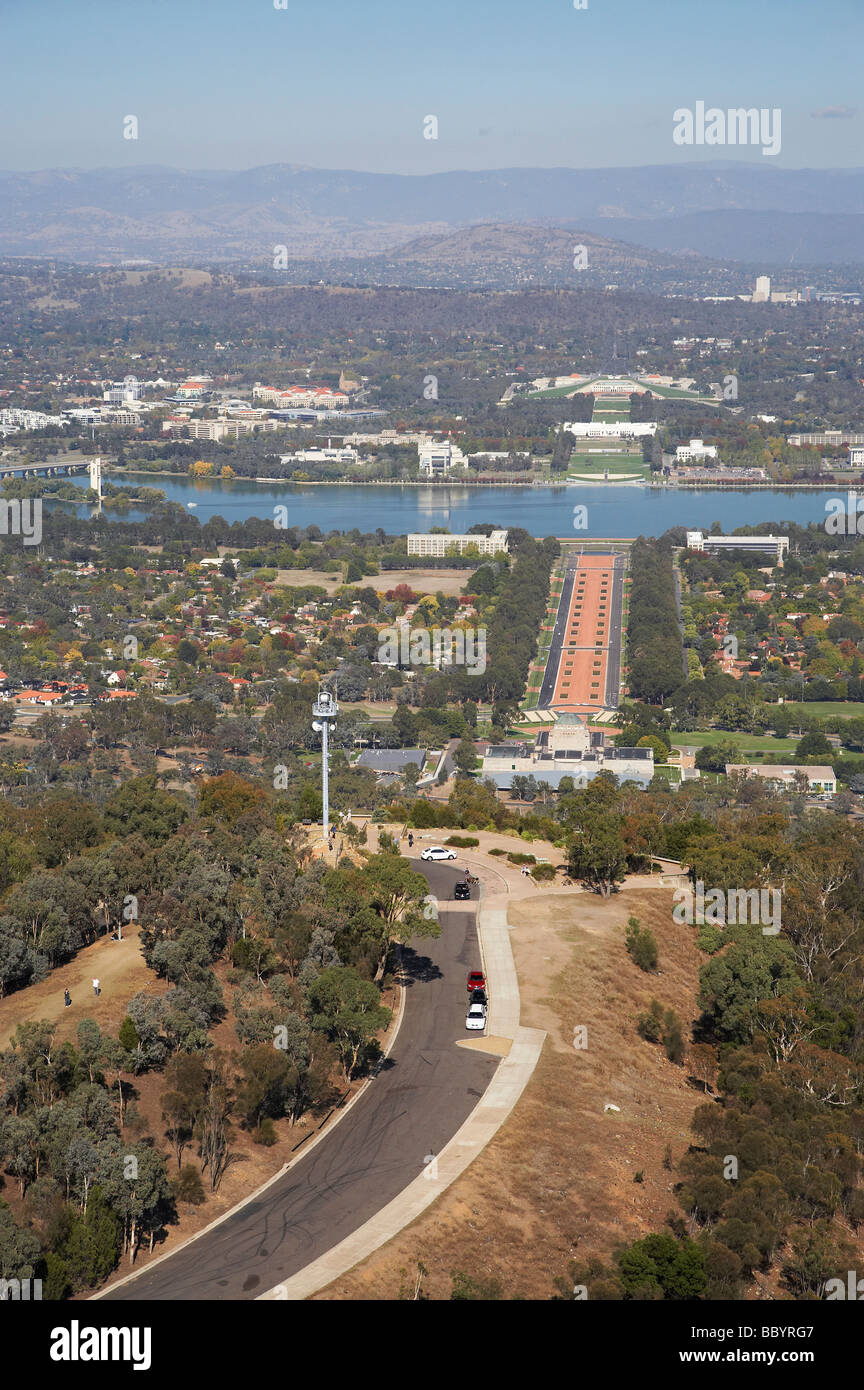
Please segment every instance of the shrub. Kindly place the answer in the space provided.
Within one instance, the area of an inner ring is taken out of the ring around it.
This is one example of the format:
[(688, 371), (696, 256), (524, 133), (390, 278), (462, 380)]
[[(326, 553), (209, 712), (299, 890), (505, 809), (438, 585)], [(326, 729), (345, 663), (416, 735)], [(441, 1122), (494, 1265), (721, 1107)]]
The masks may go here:
[(467, 848), (476, 847), (479, 845), (479, 841), (476, 837), (470, 836), (452, 835), (444, 841), (445, 845), (456, 847)]
[(194, 1163), (184, 1165), (177, 1177), (171, 1183), (177, 1201), (193, 1206), (201, 1205), (205, 1200), (205, 1194), (200, 1173)]
[(660, 1042), (662, 1027), (662, 1008), (657, 1001), (652, 1001), (652, 1005), (648, 1012), (640, 1014), (637, 1021), (637, 1031), (642, 1038), (650, 1042)]
[(470, 1275), (463, 1271), (453, 1270), (451, 1274), (452, 1284), (451, 1301), (497, 1301), (502, 1299), (503, 1294), (500, 1282), (496, 1278), (484, 1279)]
[(487, 854), (494, 856), (503, 856), (508, 852), (504, 849), (499, 847), (495, 847), (487, 850)]
[(642, 929), (638, 919), (632, 915), (628, 920), (626, 935), (626, 949), (631, 958), (638, 967), (646, 973), (655, 971), (658, 963), (658, 952), (656, 940), (651, 932), (647, 929)]
[(257, 1144), (269, 1147), (273, 1145), (277, 1142), (278, 1138), (273, 1121), (270, 1117), (265, 1116), (261, 1121), (257, 1128), (252, 1131), (253, 1141)]
[(713, 954), (720, 949), (724, 942), (724, 934), (722, 929), (713, 923), (706, 923), (701, 926), (696, 943), (699, 949), (708, 954)]
[(532, 877), (538, 881), (546, 881), (553, 880), (556, 876), (556, 870), (554, 866), (550, 864), (536, 864), (531, 871)]
[(685, 1049), (681, 1020), (672, 1008), (666, 1008), (655, 999), (652, 999), (648, 1012), (640, 1014), (637, 1020), (637, 1031), (641, 1037), (650, 1042), (662, 1043), (668, 1060), (676, 1064), (683, 1060)]
[(530, 864), (536, 864), (536, 856), (519, 852), (507, 852), (507, 861), (517, 865)]
[(672, 1063), (677, 1065), (682, 1062), (685, 1052), (685, 1047), (681, 1022), (674, 1010), (668, 1009), (664, 1015), (664, 1031), (662, 1040), (667, 1058)]

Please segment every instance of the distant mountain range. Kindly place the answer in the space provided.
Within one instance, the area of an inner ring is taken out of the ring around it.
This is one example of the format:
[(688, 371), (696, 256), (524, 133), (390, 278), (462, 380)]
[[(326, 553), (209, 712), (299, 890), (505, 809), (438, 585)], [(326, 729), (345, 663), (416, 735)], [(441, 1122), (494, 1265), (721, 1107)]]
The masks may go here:
[(162, 263), (179, 260), (272, 260), (274, 246), (286, 246), (289, 259), (368, 258), (394, 251), (424, 256), (421, 239), (476, 225), (528, 224), (580, 229), (656, 252), (791, 265), (864, 264), (864, 170), (786, 170), (755, 163), (673, 165), (624, 169), (514, 169), (415, 176), (312, 169), (276, 164), (244, 171), (183, 171), (160, 166), (123, 169), (0, 172), (0, 254), (95, 262), (145, 258)]

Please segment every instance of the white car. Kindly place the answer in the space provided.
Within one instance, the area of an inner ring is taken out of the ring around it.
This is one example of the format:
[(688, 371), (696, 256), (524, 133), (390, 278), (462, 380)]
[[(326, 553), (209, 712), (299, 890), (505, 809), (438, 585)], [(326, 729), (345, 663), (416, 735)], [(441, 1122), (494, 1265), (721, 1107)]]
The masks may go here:
[(466, 1029), (471, 1030), (482, 1030), (486, 1027), (487, 1014), (487, 1010), (485, 1005), (478, 1003), (472, 1003), (468, 1011), (466, 1018)]
[(421, 859), (427, 861), (454, 860), (457, 856), (455, 852), (440, 846), (432, 846), (423, 850), (421, 854)]

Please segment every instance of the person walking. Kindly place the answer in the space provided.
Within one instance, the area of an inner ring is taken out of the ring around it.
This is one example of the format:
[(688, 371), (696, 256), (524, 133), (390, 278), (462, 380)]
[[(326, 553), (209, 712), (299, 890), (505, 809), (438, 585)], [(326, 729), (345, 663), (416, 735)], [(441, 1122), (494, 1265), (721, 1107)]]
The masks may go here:
[(71, 1004), (71, 997), (68, 989), (64, 989), (64, 1006), (68, 1008)]
[(522, 866), (522, 876), (530, 876), (530, 871), (529, 867), (527, 864)]
[(92, 982), (93, 986), (94, 996), (98, 997), (100, 993), (100, 986), (99, 979), (94, 977)]

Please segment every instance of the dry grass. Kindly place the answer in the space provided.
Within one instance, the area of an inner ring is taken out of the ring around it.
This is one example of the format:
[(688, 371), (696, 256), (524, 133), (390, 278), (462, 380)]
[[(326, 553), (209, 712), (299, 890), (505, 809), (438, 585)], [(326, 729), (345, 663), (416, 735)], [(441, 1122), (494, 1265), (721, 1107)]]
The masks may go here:
[[(442, 592), (447, 596), (459, 596), (470, 578), (471, 571), (466, 569), (407, 569), (385, 571), (373, 576), (366, 576), (353, 587), (370, 587), (382, 594), (393, 589), (400, 584), (406, 584), (416, 592), (423, 594)], [(342, 574), (332, 570), (298, 569), (278, 569), (276, 583), (291, 587), (316, 586), (324, 588), (329, 596), (346, 583)], [(231, 547), (220, 547), (220, 554), (229, 552)]]
[[(689, 1119), (703, 1095), (687, 1082), (688, 1068), (669, 1064), (661, 1049), (638, 1038), (635, 1019), (654, 996), (675, 1009), (687, 1024), (695, 1015), (698, 966), (704, 961), (689, 931), (672, 923), (672, 893), (662, 888), (632, 888), (606, 901), (592, 895), (538, 897), (511, 905), (512, 940), (520, 982), (523, 1024), (544, 1029), (548, 1036), (538, 1067), (510, 1120), (470, 1168), (427, 1213), (375, 1255), (317, 1296), (323, 1299), (387, 1299), (397, 1297), (405, 1269), (413, 1276), (418, 1260), (430, 1271), (423, 1288), (432, 1299), (449, 1299), (452, 1269), (500, 1280), (504, 1296), (547, 1300), (572, 1258), (608, 1257), (616, 1247), (662, 1225), (667, 1213), (677, 1207), (672, 1188), (675, 1174), (662, 1166), (668, 1145), (676, 1161), (689, 1145)], [(633, 912), (658, 940), (661, 973), (651, 977), (638, 970), (625, 953), (624, 926)], [(587, 1027), (587, 1050), (573, 1048), (574, 1027)], [(603, 1113), (607, 1102), (620, 1107), (620, 1113)]]

